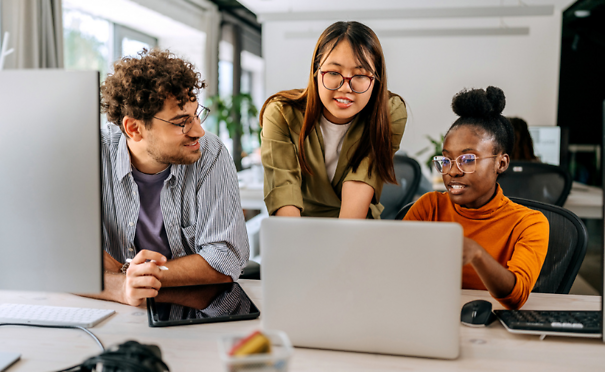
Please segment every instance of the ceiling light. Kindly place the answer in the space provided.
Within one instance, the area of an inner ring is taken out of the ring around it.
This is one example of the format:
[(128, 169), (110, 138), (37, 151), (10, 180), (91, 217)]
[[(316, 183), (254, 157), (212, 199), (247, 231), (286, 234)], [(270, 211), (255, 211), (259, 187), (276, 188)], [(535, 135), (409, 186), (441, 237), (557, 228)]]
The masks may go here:
[(574, 15), (578, 18), (585, 18), (590, 16), (591, 14), (590, 10), (576, 10), (574, 13)]

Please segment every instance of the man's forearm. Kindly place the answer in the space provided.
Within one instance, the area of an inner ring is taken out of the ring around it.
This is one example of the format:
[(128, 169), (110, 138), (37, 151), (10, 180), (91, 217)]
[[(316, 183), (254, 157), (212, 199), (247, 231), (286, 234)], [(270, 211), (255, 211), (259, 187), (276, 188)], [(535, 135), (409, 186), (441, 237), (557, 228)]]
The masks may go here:
[(125, 275), (119, 273), (115, 273), (106, 271), (104, 274), (104, 289), (101, 293), (95, 294), (77, 294), (81, 296), (98, 299), (111, 301), (123, 303), (127, 303), (124, 298), (124, 289)]
[(215, 270), (204, 258), (197, 254), (194, 254), (168, 261), (165, 265), (169, 270), (163, 272), (162, 286), (166, 287), (203, 284), (214, 283), (231, 282), (232, 278)]

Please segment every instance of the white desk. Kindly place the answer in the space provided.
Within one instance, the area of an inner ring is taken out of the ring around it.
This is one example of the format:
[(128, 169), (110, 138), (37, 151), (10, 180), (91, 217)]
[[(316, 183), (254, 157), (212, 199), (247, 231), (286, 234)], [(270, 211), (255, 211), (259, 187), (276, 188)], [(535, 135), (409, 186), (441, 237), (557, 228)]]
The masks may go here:
[(590, 218), (599, 219), (603, 218), (603, 192), (602, 188), (592, 186), (588, 186), (577, 182), (573, 182), (572, 188), (564, 206), (567, 209), (573, 212), (581, 218)]
[(264, 202), (263, 183), (262, 172), (260, 175), (258, 170), (247, 169), (238, 172), (239, 187), (241, 203), (243, 209), (255, 209), (257, 210), (266, 211), (266, 207)]
[[(515, 335), (507, 332), (498, 322), (487, 328), (471, 328), (460, 325), (461, 352), (460, 357), (454, 361), (296, 348), (291, 363), (290, 371), (357, 371), (361, 372), (376, 371), (533, 371), (605, 371), (605, 343), (596, 339), (566, 338), (548, 337), (541, 342), (537, 336)], [(0, 291), (0, 302), (105, 308), (113, 309), (118, 313), (90, 330), (107, 346), (133, 339), (143, 343), (160, 345), (163, 358), (172, 371), (222, 371), (223, 367), (218, 352), (217, 341), (222, 335), (251, 332), (260, 326), (260, 320), (205, 324), (160, 328), (148, 328), (145, 309), (85, 298), (67, 294)], [(21, 352), (21, 360), (10, 368), (8, 372), (58, 370), (81, 362), (88, 357), (99, 354), (101, 350), (88, 335), (78, 330), (46, 329), (23, 327), (1, 326), (0, 331), (0, 350)], [(588, 296), (532, 294), (524, 309), (566, 310), (600, 310), (600, 297)], [(256, 305), (262, 309), (260, 281), (241, 281), (242, 285)], [(485, 291), (466, 291), (462, 292), (462, 303), (478, 298), (492, 300)]]

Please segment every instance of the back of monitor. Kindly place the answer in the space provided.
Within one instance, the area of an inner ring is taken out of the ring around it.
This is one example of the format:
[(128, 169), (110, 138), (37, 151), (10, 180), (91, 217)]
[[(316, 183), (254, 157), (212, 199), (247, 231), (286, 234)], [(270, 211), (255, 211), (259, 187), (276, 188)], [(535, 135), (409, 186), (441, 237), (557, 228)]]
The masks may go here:
[(94, 71), (26, 70), (0, 71), (0, 211), (0, 256), (3, 262), (0, 271), (0, 289), (48, 291), (97, 292), (102, 289), (102, 249), (101, 216), (99, 88), (99, 73)]

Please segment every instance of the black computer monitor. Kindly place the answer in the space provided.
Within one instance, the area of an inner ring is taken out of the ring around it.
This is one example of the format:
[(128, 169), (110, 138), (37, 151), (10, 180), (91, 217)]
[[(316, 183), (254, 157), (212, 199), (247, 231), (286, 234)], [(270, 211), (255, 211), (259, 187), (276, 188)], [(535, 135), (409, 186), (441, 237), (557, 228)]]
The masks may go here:
[[(605, 171), (604, 167), (605, 163), (605, 151), (602, 150), (605, 149), (605, 101), (604, 99), (603, 104), (602, 116), (603, 126), (601, 149), (601, 162), (602, 184), (601, 186), (603, 190), (603, 212), (602, 217), (604, 238), (603, 241), (605, 242)], [(601, 314), (602, 318), (601, 323), (601, 333), (603, 341), (605, 342), (605, 273), (605, 244), (604, 242), (601, 266), (601, 277), (602, 281), (601, 292)]]
[(99, 73), (94, 71), (34, 70), (0, 71), (0, 255), (2, 262), (0, 273), (0, 289), (97, 293), (102, 290), (102, 248), (99, 98)]

